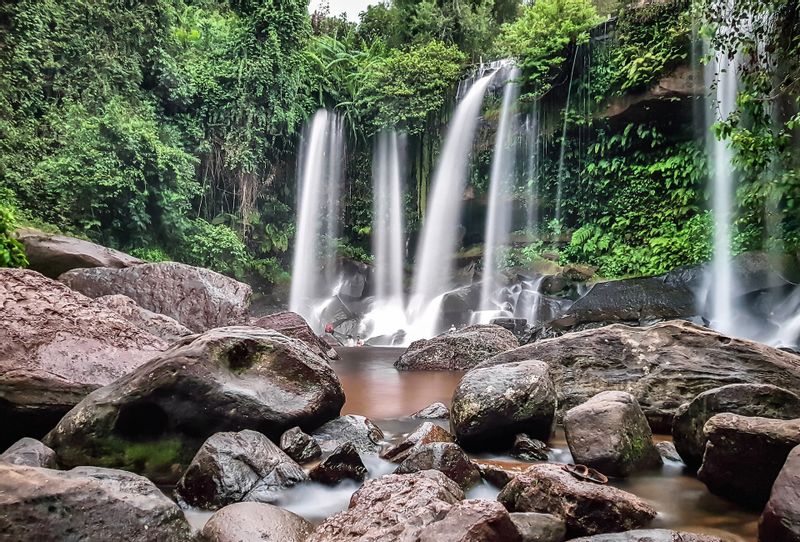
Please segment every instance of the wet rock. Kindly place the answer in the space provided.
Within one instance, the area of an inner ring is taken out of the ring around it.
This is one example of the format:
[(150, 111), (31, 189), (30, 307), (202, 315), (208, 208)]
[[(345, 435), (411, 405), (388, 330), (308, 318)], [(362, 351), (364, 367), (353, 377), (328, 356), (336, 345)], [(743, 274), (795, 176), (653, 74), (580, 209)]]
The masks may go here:
[(624, 477), (638, 471), (656, 468), (662, 464), (662, 459), (652, 440), (652, 434), (645, 417), (635, 398), (629, 392), (609, 391), (596, 395), (583, 404), (568, 410), (564, 416), (564, 426), (566, 438), (575, 463), (586, 465), (611, 476)]
[(636, 398), (655, 432), (670, 432), (676, 408), (708, 390), (732, 383), (779, 383), (787, 389), (800, 389), (800, 356), (750, 341), (732, 338), (687, 322), (671, 321), (644, 328), (618, 325), (568, 334), (561, 337), (539, 341), (499, 355), (481, 364), (481, 368), (534, 359), (547, 362), (557, 391), (559, 408), (566, 410), (584, 402), (601, 391), (625, 390)]
[(570, 540), (570, 542), (727, 542), (715, 536), (684, 532), (675, 531), (664, 529), (648, 529), (646, 530), (634, 530), (620, 533), (602, 534), (589, 537), (584, 537)]
[(769, 499), (772, 486), (792, 449), (800, 443), (800, 420), (777, 420), (724, 413), (716, 415), (707, 422), (704, 431), (707, 441), (703, 462), (698, 472), (698, 477), (712, 493), (743, 505), (761, 509)]
[(545, 461), (548, 459), (547, 452), (547, 445), (543, 442), (539, 440), (533, 439), (524, 434), (520, 434), (515, 437), (513, 446), (511, 450), (511, 455), (519, 459), (526, 461)]
[(411, 415), (412, 418), (431, 419), (449, 419), (450, 413), (446, 405), (440, 402), (436, 402)]
[(0, 304), (2, 315), (0, 330), (0, 419), (4, 420), (0, 446), (4, 448), (24, 436), (40, 438), (55, 425), (62, 416), (92, 391), (113, 381), (143, 364), (168, 346), (161, 339), (143, 331), (118, 315), (97, 305), (90, 299), (34, 271), (19, 269), (0, 269)]
[(396, 462), (401, 462), (415, 449), (422, 445), (434, 442), (454, 442), (453, 436), (443, 428), (431, 422), (425, 422), (401, 441), (382, 453), (381, 456), (385, 459)]
[(358, 415), (344, 415), (327, 422), (311, 434), (319, 443), (323, 452), (331, 452), (343, 444), (349, 442), (353, 444), (359, 453), (377, 454), (384, 435), (380, 428), (369, 419)]
[(415, 447), (407, 457), (398, 467), (395, 471), (396, 474), (408, 474), (432, 469), (442, 472), (464, 489), (468, 489), (480, 481), (481, 475), (478, 468), (456, 443), (434, 442)]
[(99, 267), (122, 268), (137, 265), (145, 262), (125, 253), (115, 250), (84, 240), (72, 237), (47, 233), (32, 229), (24, 228), (17, 231), (17, 237), (23, 243), (29, 263), (29, 268), (53, 279), (70, 269)]
[(261, 503), (243, 502), (229, 505), (219, 510), (210, 518), (201, 531), (200, 539), (204, 542), (304, 542), (313, 530), (313, 526), (303, 518), (291, 512), (268, 504)]
[(678, 453), (675, 446), (672, 442), (665, 441), (661, 441), (656, 443), (656, 448), (663, 459), (678, 462), (683, 462), (681, 457)]
[(160, 541), (171, 542), (187, 542), (193, 539), (190, 527), (177, 505), (158, 490), (154, 484), (145, 478), (128, 472), (103, 468), (83, 467), (62, 471), (0, 463), (0, 536), (6, 541), (119, 540), (138, 542)]
[(576, 479), (557, 465), (549, 464), (540, 464), (532, 466), (523, 473), (514, 478), (500, 493), (498, 499), (510, 512), (536, 512), (553, 514), (563, 519), (566, 524), (568, 538), (634, 529), (647, 525), (656, 515), (656, 511), (644, 501), (637, 496), (607, 485), (601, 485)]
[(497, 318), (490, 320), (489, 324), (500, 326), (514, 334), (518, 341), (522, 341), (528, 337), (530, 333), (529, 327), (527, 324), (527, 319), (523, 318)]
[(688, 467), (699, 468), (705, 451), (706, 439), (703, 433), (703, 428), (709, 419), (719, 413), (731, 413), (747, 416), (782, 419), (800, 418), (800, 397), (790, 391), (768, 384), (733, 384), (705, 391), (678, 409), (672, 427), (672, 433), (676, 449)]
[(251, 324), (256, 327), (262, 327), (266, 329), (271, 329), (289, 337), (301, 340), (307, 344), (311, 349), (320, 355), (329, 359), (338, 359), (339, 357), (335, 350), (326, 343), (322, 338), (315, 334), (306, 321), (299, 314), (289, 311), (282, 311), (277, 313), (262, 317), (254, 320)]
[(778, 476), (773, 485), (770, 497), (759, 522), (759, 541), (764, 542), (800, 542), (800, 446), (796, 446), (790, 453)]
[(60, 276), (59, 280), (71, 288), (93, 298), (116, 294), (122, 294), (132, 299), (140, 306), (150, 311), (168, 316), (195, 332), (202, 332), (208, 329), (242, 323), (245, 319), (253, 290), (249, 286), (210, 270), (173, 262), (144, 264), (122, 269), (103, 268), (75, 269)]
[(523, 361), (482, 369), (474, 369), (463, 377), (453, 395), (450, 426), (459, 443), (468, 449), (508, 449), (517, 434), (524, 432), (534, 438), (547, 441), (552, 431), (556, 407), (556, 393), (545, 363), (537, 361)]
[(54, 451), (39, 441), (34, 439), (25, 437), (16, 442), (0, 455), (0, 461), (16, 465), (34, 467), (40, 467), (52, 469), (58, 468), (56, 455)]
[(185, 336), (192, 334), (191, 330), (182, 325), (174, 319), (164, 315), (155, 313), (141, 307), (132, 299), (123, 295), (110, 295), (97, 298), (94, 302), (104, 308), (114, 312), (142, 330), (158, 337), (166, 342), (171, 343)]
[(280, 447), (288, 456), (299, 463), (306, 463), (314, 460), (320, 457), (321, 453), (321, 448), (315, 439), (302, 431), (299, 427), (295, 427), (282, 434), (279, 442)]
[(454, 505), (443, 519), (425, 527), (419, 535), (418, 542), (522, 542), (520, 535), (504, 507), (496, 501), (480, 500), (463, 500)]
[(476, 463), (479, 469), (482, 478), (498, 489), (501, 489), (507, 485), (520, 471), (509, 469), (498, 465), (487, 463)]
[(338, 447), (332, 454), (311, 470), (310, 477), (313, 481), (328, 485), (334, 485), (346, 480), (363, 481), (367, 475), (367, 470), (362, 461), (356, 449), (352, 443), (346, 442)]
[(344, 402), (344, 395), (337, 376), (328, 364), (300, 341), (288, 338), (273, 331), (248, 327), (227, 327), (182, 339), (166, 352), (135, 371), (94, 392), (68, 413), (43, 441), (56, 451), (62, 464), (68, 467), (100, 462), (147, 474), (152, 479), (169, 483), (176, 481), (205, 439), (218, 432), (252, 429), (276, 440), (285, 430), (297, 426), (309, 430), (338, 415)]
[(405, 475), (388, 475), (368, 481), (352, 496), (347, 510), (330, 517), (315, 530), (307, 542), (337, 542), (341, 541), (382, 542), (392, 540), (415, 540), (426, 526), (444, 518), (453, 506), (464, 498), (463, 492), (456, 483), (437, 470)]
[(419, 340), (412, 343), (395, 364), (396, 368), (400, 370), (466, 370), (491, 357), (502, 352), (518, 347), (519, 343), (512, 333), (502, 327), (491, 325), (474, 325), (457, 331), (447, 332), (430, 339)]
[(231, 432), (218, 433), (207, 439), (195, 456), (177, 486), (176, 491), (180, 498), (189, 505), (205, 509), (215, 510), (230, 504), (242, 501), (274, 502), (279, 491), (307, 480), (307, 475), (294, 461), (262, 434), (248, 429), (237, 433)]
[(515, 525), (521, 537), (521, 542), (562, 542), (566, 536), (566, 524), (558, 517), (550, 514), (546, 514), (529, 512), (516, 512), (510, 514), (510, 518)]

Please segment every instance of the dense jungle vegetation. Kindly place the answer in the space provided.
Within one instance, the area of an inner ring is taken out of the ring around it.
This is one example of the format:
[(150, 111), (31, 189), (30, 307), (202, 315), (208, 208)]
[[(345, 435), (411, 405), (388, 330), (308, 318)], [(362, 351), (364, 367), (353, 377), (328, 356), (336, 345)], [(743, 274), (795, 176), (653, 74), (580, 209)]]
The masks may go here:
[[(800, 6), (791, 0), (739, 1), (731, 18), (752, 17), (754, 29), (714, 34), (717, 25), (729, 24), (711, 2), (694, 5), (688, 0), (641, 2), (606, 0), (399, 0), (369, 7), (357, 25), (325, 10), (309, 15), (305, 0), (21, 0), (0, 5), (0, 265), (24, 265), (24, 254), (10, 232), (24, 224), (82, 236), (150, 260), (173, 259), (211, 268), (258, 284), (285, 283), (293, 235), (297, 153), (303, 122), (319, 107), (336, 108), (348, 125), (346, 225), (340, 245), (344, 255), (369, 260), (371, 136), (384, 127), (397, 126), (407, 133), (409, 150), (407, 204), (410, 229), (419, 229), (433, 165), (458, 82), (481, 60), (513, 56), (522, 70), (523, 107), (538, 105), (548, 112), (542, 133), (547, 143), (539, 179), (520, 179), (520, 202), (529, 182), (541, 183), (540, 228), (508, 256), (509, 264), (529, 264), (556, 248), (562, 261), (595, 264), (605, 276), (653, 274), (710, 257), (705, 129), (692, 121), (693, 100), (679, 104), (685, 115), (668, 114), (622, 120), (602, 114), (610, 101), (642, 91), (702, 54), (692, 37), (707, 37), (717, 49), (747, 57), (736, 113), (714, 127), (715, 134), (733, 141), (739, 178), (736, 249), (800, 249), (800, 154), (797, 150), (800, 41)], [(486, 190), (491, 144), (476, 144), (474, 187), (479, 199)], [(564, 213), (555, 221), (552, 200), (559, 175), (565, 183)], [(559, 156), (564, 115), (567, 119), (563, 168)], [(569, 85), (575, 98), (571, 107), (564, 107)]]

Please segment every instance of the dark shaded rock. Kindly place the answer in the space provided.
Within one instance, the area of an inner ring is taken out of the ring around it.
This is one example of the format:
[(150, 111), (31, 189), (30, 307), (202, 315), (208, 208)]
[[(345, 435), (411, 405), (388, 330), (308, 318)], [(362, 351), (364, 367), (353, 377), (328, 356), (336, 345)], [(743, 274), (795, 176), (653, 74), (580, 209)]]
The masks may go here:
[(602, 391), (620, 390), (629, 391), (637, 400), (655, 432), (669, 432), (674, 414), (679, 406), (694, 399), (699, 393), (728, 384), (739, 383), (779, 383), (787, 389), (800, 389), (800, 357), (759, 343), (729, 337), (687, 322), (675, 321), (660, 323), (646, 328), (615, 325), (566, 335), (533, 343), (501, 354), (481, 364), (478, 368), (535, 359), (547, 362), (558, 394), (559, 407), (566, 411)]
[(385, 459), (396, 462), (401, 462), (415, 449), (422, 445), (434, 442), (454, 442), (453, 436), (443, 428), (431, 422), (425, 422), (401, 441), (382, 453), (381, 456)]
[(66, 471), (61, 471), (0, 463), (0, 536), (5, 540), (20, 542), (26, 541), (121, 540), (136, 542), (162, 541), (167, 542), (187, 542), (193, 539), (190, 527), (177, 505), (158, 490), (154, 484), (145, 478), (128, 472), (102, 468), (82, 467)]
[(349, 509), (330, 517), (315, 530), (307, 542), (331, 542), (348, 541), (375, 542), (415, 540), (426, 526), (443, 519), (454, 505), (465, 498), (463, 492), (456, 483), (439, 471), (425, 471), (408, 475), (388, 475), (368, 481), (351, 497)]
[(457, 331), (447, 332), (430, 339), (414, 341), (395, 363), (395, 367), (400, 370), (466, 370), (491, 357), (502, 352), (518, 347), (519, 343), (512, 333), (502, 327), (491, 325), (473, 325)]
[(436, 402), (411, 415), (412, 418), (429, 419), (449, 419), (450, 413), (447, 406), (440, 402)]
[(351, 442), (359, 453), (377, 454), (384, 435), (380, 428), (369, 419), (358, 415), (345, 415), (336, 418), (326, 423), (313, 432), (312, 435), (319, 443), (323, 452), (330, 452), (347, 442)]
[(790, 453), (773, 485), (770, 497), (760, 519), (759, 526), (759, 541), (764, 542), (800, 542), (800, 446), (796, 446)]
[(620, 533), (602, 534), (589, 537), (585, 537), (573, 539), (569, 542), (726, 542), (715, 536), (685, 532), (681, 532), (664, 529), (648, 529), (646, 530), (634, 530)]
[(204, 542), (304, 542), (313, 530), (313, 526), (303, 518), (291, 512), (268, 504), (261, 503), (244, 502), (229, 505), (214, 513), (202, 529), (200, 539)]
[(143, 264), (123, 269), (102, 268), (75, 269), (60, 276), (59, 280), (71, 288), (93, 298), (116, 294), (122, 294), (132, 299), (141, 307), (173, 318), (183, 325), (196, 332), (202, 332), (208, 329), (242, 323), (246, 316), (252, 293), (250, 286), (210, 270), (173, 262)]
[(529, 512), (516, 512), (510, 514), (510, 518), (515, 525), (521, 537), (521, 542), (562, 542), (566, 536), (566, 525), (563, 520), (556, 516), (550, 514), (546, 514)]
[(0, 447), (7, 446), (24, 436), (42, 438), (62, 416), (92, 391), (113, 381), (143, 364), (166, 348), (167, 344), (157, 337), (143, 331), (118, 315), (97, 305), (90, 299), (34, 271), (19, 269), (0, 269), (0, 306), (2, 314), (0, 329), (0, 419), (4, 420), (3, 433), (0, 437)]
[(715, 494), (743, 505), (761, 509), (769, 499), (772, 486), (792, 449), (800, 443), (800, 420), (777, 420), (724, 413), (713, 416), (707, 423), (704, 430), (707, 441), (705, 455), (697, 476)]
[(703, 431), (706, 422), (715, 415), (721, 413), (731, 413), (747, 416), (781, 419), (789, 419), (800, 418), (800, 397), (790, 391), (767, 384), (732, 384), (703, 392), (690, 402), (681, 406), (676, 412), (672, 428), (672, 434), (676, 449), (687, 466), (697, 469), (702, 462), (706, 441)]
[(537, 361), (522, 361), (483, 369), (474, 369), (463, 377), (453, 395), (450, 424), (452, 431), (460, 443), (468, 449), (482, 449), (509, 448), (517, 434), (524, 433), (541, 440), (548, 440), (552, 431), (556, 407), (556, 393), (545, 363)]
[(164, 315), (152, 312), (137, 305), (135, 301), (125, 295), (110, 295), (97, 298), (95, 303), (106, 309), (114, 312), (140, 329), (161, 339), (169, 344), (181, 338), (192, 334), (191, 330), (182, 325), (174, 319)]
[(511, 512), (536, 512), (553, 514), (563, 519), (566, 524), (568, 537), (584, 536), (610, 532), (618, 532), (642, 527), (651, 521), (656, 515), (656, 511), (639, 497), (613, 487), (579, 480), (570, 475), (559, 466), (551, 464), (534, 465), (513, 479), (501, 492), (497, 499)]
[(195, 456), (177, 486), (176, 492), (186, 504), (204, 509), (215, 510), (230, 504), (242, 501), (274, 502), (279, 491), (307, 480), (307, 475), (293, 460), (262, 434), (248, 429), (237, 433), (231, 432), (218, 433), (207, 439)]
[(635, 398), (629, 393), (617, 391), (607, 391), (594, 396), (585, 403), (567, 411), (564, 416), (565, 435), (575, 463), (586, 465), (611, 476), (624, 477), (638, 471), (656, 468), (662, 464), (662, 459), (652, 440), (652, 433), (645, 417)]
[(500, 490), (517, 475), (522, 471), (508, 469), (496, 464), (486, 463), (476, 463), (479, 469), (482, 478)]
[(527, 324), (527, 319), (523, 318), (496, 318), (489, 321), (490, 325), (496, 325), (504, 328), (511, 332), (517, 339), (519, 341), (526, 339), (529, 335), (529, 327)]
[(346, 442), (334, 450), (332, 454), (326, 458), (310, 471), (310, 478), (314, 481), (328, 485), (335, 485), (347, 479), (359, 482), (364, 480), (367, 475), (367, 470), (362, 461), (356, 449), (352, 443)]
[(666, 441), (656, 442), (656, 448), (663, 459), (678, 462), (683, 462), (681, 457), (678, 453), (675, 446), (672, 442)]
[(442, 472), (464, 489), (468, 489), (480, 481), (481, 475), (478, 468), (456, 443), (434, 442), (415, 447), (403, 462), (395, 469), (395, 474), (408, 474), (432, 469)]
[(299, 314), (289, 311), (283, 311), (263, 317), (253, 320), (252, 325), (256, 327), (261, 327), (274, 330), (286, 336), (301, 340), (307, 344), (311, 349), (320, 355), (329, 359), (338, 359), (339, 357), (335, 350), (326, 343), (322, 338), (315, 334), (309, 325)]
[(454, 505), (443, 519), (427, 526), (419, 533), (418, 542), (521, 542), (521, 538), (515, 526), (504, 507), (496, 501), (480, 500), (463, 500)]
[(131, 267), (145, 262), (125, 253), (90, 242), (72, 237), (47, 233), (33, 229), (23, 228), (16, 232), (18, 239), (23, 243), (29, 263), (28, 267), (50, 278), (54, 279), (63, 273), (72, 269), (100, 267), (118, 268)]
[(74, 408), (47, 436), (45, 442), (55, 450), (61, 463), (67, 467), (101, 462), (148, 474), (150, 478), (168, 483), (175, 482), (204, 440), (217, 432), (252, 429), (277, 440), (285, 430), (297, 426), (309, 430), (338, 415), (344, 401), (344, 395), (337, 376), (327, 363), (300, 341), (288, 338), (273, 331), (248, 327), (227, 327), (182, 339), (166, 352), (135, 371), (94, 392)]
[(321, 448), (315, 439), (302, 431), (299, 427), (295, 427), (282, 434), (279, 443), (282, 450), (290, 457), (299, 463), (306, 463), (315, 460), (321, 456)]
[(525, 461), (545, 461), (548, 459), (547, 450), (547, 445), (543, 442), (539, 440), (533, 439), (524, 434), (516, 435), (511, 451), (511, 455)]
[(58, 468), (56, 455), (54, 451), (39, 441), (34, 439), (25, 437), (15, 443), (0, 455), (0, 460), (15, 465), (56, 469)]

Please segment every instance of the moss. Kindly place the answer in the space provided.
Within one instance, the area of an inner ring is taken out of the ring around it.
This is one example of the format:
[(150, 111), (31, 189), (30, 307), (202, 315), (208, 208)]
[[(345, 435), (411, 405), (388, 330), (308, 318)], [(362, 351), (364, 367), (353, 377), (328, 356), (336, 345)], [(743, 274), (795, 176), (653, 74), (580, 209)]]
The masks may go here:
[(108, 437), (100, 447), (101, 449), (96, 462), (98, 466), (117, 468), (139, 473), (156, 474), (164, 474), (170, 472), (175, 464), (186, 464), (189, 458), (182, 442), (179, 438), (172, 438), (138, 442), (133, 442), (117, 437)]
[(627, 462), (636, 462), (644, 455), (647, 443), (642, 435), (637, 435), (630, 438), (623, 454), (623, 459)]

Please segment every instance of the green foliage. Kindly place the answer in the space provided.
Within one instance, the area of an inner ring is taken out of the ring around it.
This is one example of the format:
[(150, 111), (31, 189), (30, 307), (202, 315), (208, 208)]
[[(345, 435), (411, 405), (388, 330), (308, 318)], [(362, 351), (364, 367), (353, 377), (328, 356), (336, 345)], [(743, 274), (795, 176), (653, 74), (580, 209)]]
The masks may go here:
[(236, 233), (226, 225), (213, 225), (201, 219), (193, 220), (181, 251), (182, 259), (190, 264), (208, 268), (218, 272), (236, 277), (243, 276), (245, 269), (249, 266), (250, 260), (245, 245)]
[(157, 247), (142, 247), (138, 248), (134, 248), (129, 251), (131, 255), (144, 261), (154, 263), (172, 261), (172, 259), (163, 248)]
[(12, 236), (16, 226), (15, 211), (13, 207), (5, 202), (11, 199), (0, 189), (0, 267), (25, 267), (28, 263), (22, 243)]

